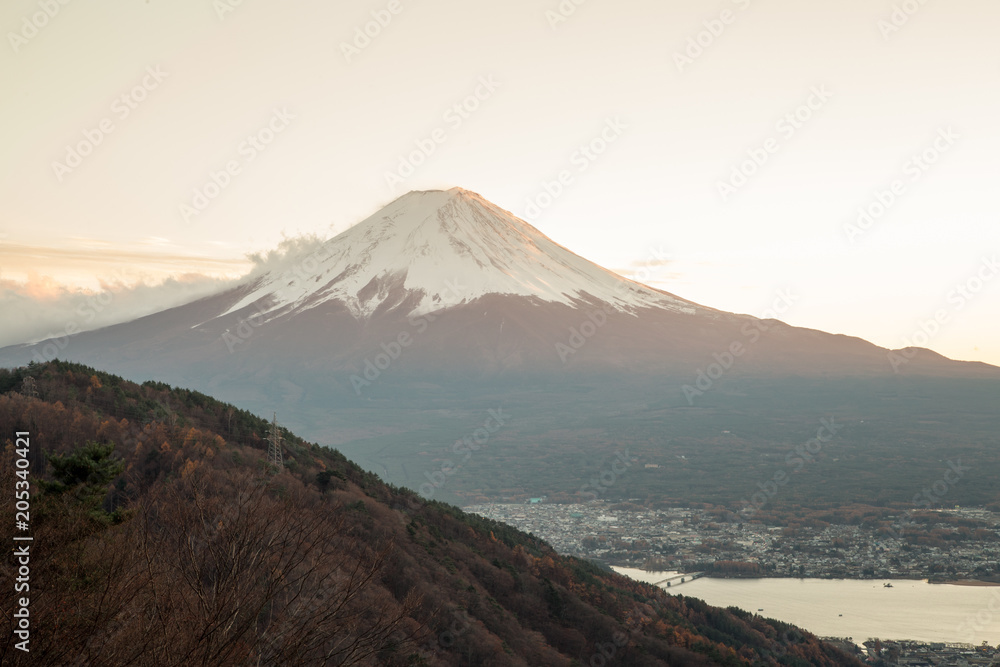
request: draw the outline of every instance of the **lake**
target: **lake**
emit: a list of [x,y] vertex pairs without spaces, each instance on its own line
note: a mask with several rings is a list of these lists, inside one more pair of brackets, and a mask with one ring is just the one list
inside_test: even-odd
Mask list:
[[[925,581],[903,580],[751,579],[723,579],[702,578],[682,584],[673,583],[668,592],[702,599],[715,606],[724,607],[733,606],[796,625],[819,636],[852,638],[857,644],[871,637],[900,640],[905,639],[926,642],[953,642],[979,644],[984,640],[993,645],[1000,643],[1000,587],[930,584]],[[614,567],[615,571],[639,581],[655,583],[677,574],[673,572],[647,572],[639,569]]]

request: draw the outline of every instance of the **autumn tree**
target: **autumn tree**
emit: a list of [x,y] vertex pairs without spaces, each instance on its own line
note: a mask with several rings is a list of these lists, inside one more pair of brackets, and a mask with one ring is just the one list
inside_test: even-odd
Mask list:
[[405,643],[417,628],[408,618],[418,602],[411,597],[397,602],[375,583],[392,549],[392,544],[361,546],[346,538],[344,514],[290,477],[279,477],[277,483],[287,485],[281,498],[272,482],[244,471],[226,472],[195,473],[164,488],[136,519],[142,523],[141,553],[150,583],[141,610],[122,634],[146,638],[138,664],[165,665],[321,664],[326,665],[360,665],[377,653]]

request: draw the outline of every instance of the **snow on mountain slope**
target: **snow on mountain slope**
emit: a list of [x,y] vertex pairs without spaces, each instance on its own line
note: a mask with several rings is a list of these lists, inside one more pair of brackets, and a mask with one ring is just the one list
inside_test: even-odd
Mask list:
[[401,303],[408,294],[418,294],[420,303],[411,314],[421,314],[471,301],[488,294],[517,295],[573,306],[598,300],[621,312],[634,314],[642,308],[659,308],[677,312],[713,314],[717,312],[626,279],[576,255],[526,223],[475,194],[456,187],[448,191],[409,192],[374,215],[323,244],[318,268],[307,279],[290,278],[288,274],[266,274],[247,287],[246,293],[223,316],[261,300],[266,316],[310,309],[330,300],[342,301],[358,320],[370,317],[382,303]]

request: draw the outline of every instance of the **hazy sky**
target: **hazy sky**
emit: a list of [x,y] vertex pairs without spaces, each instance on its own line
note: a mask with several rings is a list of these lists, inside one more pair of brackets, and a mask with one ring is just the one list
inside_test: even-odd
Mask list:
[[[407,190],[460,186],[480,193],[586,258],[709,306],[760,315],[783,289],[799,299],[784,319],[792,324],[857,335],[889,348],[907,345],[925,320],[940,320],[932,335],[915,340],[952,357],[1000,363],[998,180],[1000,93],[999,3],[990,0],[804,2],[800,0],[538,1],[266,2],[259,0],[155,0],[110,3],[6,0],[0,7],[5,42],[0,48],[0,284],[7,339],[59,330],[83,288],[121,293],[107,308],[124,314],[190,299],[249,269],[245,254],[275,248],[284,237],[341,232]],[[154,283],[171,278],[161,290],[123,290],[136,279]],[[859,206],[874,214],[858,223]]]

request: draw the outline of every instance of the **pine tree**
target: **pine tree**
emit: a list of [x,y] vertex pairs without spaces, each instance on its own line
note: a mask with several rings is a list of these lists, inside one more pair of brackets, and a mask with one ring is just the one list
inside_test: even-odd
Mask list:
[[119,523],[122,518],[118,512],[108,512],[101,508],[111,482],[121,474],[126,466],[123,460],[113,456],[114,444],[104,444],[88,441],[85,445],[70,454],[48,455],[48,460],[53,472],[54,481],[39,481],[42,492],[50,497],[58,497],[74,500],[82,506],[89,516],[103,523]]

